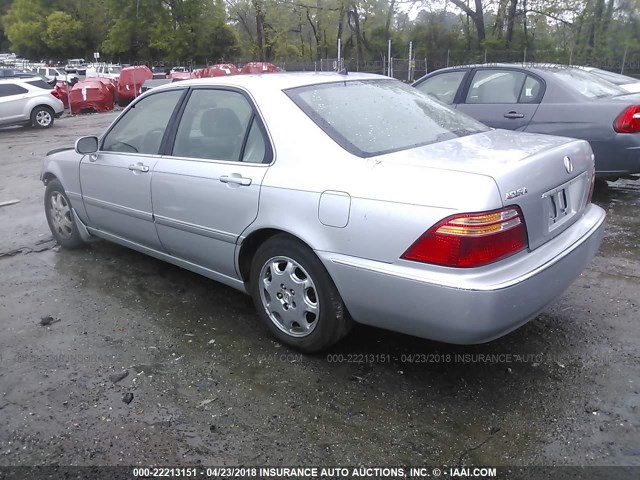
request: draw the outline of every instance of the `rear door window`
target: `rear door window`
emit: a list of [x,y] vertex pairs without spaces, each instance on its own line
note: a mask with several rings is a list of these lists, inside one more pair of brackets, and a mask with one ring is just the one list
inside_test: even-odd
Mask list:
[[11,84],[0,84],[0,97],[6,97],[24,94],[29,91],[19,85]]
[[518,103],[539,103],[544,92],[544,88],[542,82],[538,79],[530,75],[527,75],[523,88],[518,99]]
[[251,105],[244,95],[236,91],[212,89],[194,89],[189,98],[177,130],[172,155],[180,157],[230,161],[241,161],[251,163],[261,163],[266,161],[267,147],[264,135]]
[[467,93],[466,103],[475,104],[503,104],[518,103],[527,75],[522,72],[508,70],[480,69],[475,72],[471,84]]

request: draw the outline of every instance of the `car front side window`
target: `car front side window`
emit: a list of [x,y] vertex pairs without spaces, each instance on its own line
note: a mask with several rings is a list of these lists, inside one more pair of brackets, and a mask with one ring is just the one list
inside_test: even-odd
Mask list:
[[133,105],[105,136],[102,146],[102,151],[150,154],[158,154],[162,139],[170,119],[184,91],[183,89],[177,89],[157,93],[150,95]]
[[460,70],[438,74],[415,86],[418,90],[431,96],[449,105],[453,103],[459,87],[467,72],[466,70]]
[[253,163],[261,163],[264,159],[266,150],[264,137],[257,124],[251,104],[241,93],[227,90],[205,89],[196,89],[191,94],[177,130],[172,155],[177,157],[198,158],[210,160],[242,161]]

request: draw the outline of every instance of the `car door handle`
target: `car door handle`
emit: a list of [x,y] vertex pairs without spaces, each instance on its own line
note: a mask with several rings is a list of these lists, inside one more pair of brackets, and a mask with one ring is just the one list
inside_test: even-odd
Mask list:
[[235,184],[245,186],[250,186],[252,182],[252,178],[243,177],[238,174],[233,174],[229,175],[223,175],[219,177],[220,182],[224,183]]
[[524,114],[513,111],[506,113],[504,115],[505,118],[514,119],[524,118]]
[[143,173],[149,172],[149,167],[140,163],[136,163],[138,164],[133,164],[129,165],[128,169],[132,171],[145,172]]

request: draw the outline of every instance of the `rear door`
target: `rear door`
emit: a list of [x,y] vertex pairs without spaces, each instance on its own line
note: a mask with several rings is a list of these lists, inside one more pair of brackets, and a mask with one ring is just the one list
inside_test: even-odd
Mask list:
[[239,90],[208,88],[193,88],[179,123],[175,128],[175,141],[154,167],[151,186],[155,221],[161,242],[171,254],[228,277],[238,278],[235,266],[235,248],[239,235],[256,219],[261,184],[273,155],[264,126],[251,100]]
[[28,118],[25,114],[25,104],[27,101],[29,91],[25,88],[14,83],[9,82],[5,83],[0,83],[0,124],[8,124],[23,120],[27,122]]
[[465,91],[462,96],[462,100],[456,108],[491,127],[510,130],[524,130],[533,117],[544,94],[544,82],[538,77],[523,70],[499,68],[482,68],[473,70]]

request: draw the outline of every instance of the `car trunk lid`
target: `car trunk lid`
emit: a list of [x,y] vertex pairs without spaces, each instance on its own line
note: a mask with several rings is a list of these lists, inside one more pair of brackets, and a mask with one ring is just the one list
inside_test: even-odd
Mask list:
[[[588,142],[560,137],[519,133],[502,130],[492,130],[486,132],[381,156],[377,160],[408,165],[442,169],[488,176],[493,178],[499,191],[503,206],[516,205],[520,207],[525,218],[530,249],[535,249],[562,232],[575,222],[586,207],[594,171],[592,152]],[[462,190],[458,195],[466,195]]]

